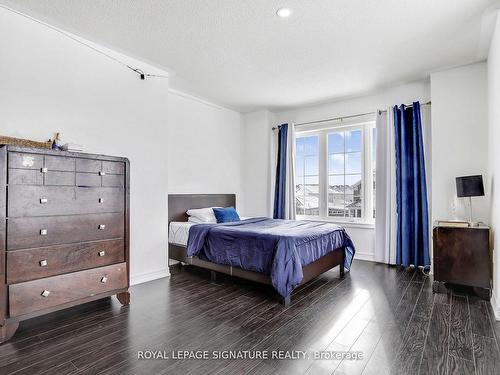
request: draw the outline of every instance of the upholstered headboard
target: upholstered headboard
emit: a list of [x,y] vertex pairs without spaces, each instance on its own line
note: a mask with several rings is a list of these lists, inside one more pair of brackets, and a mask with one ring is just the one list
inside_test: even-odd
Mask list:
[[168,194],[168,222],[176,221],[179,222],[183,222],[188,220],[186,213],[187,210],[192,209],[210,207],[227,207],[232,206],[236,208],[236,198],[235,194]]

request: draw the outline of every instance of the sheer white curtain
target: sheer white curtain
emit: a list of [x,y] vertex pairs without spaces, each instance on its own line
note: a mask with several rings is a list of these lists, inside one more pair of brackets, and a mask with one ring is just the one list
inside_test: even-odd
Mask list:
[[396,264],[396,233],[397,229],[396,207],[395,150],[394,129],[392,107],[385,111],[377,111],[376,121],[377,137],[376,164],[376,219],[375,228],[376,232],[375,255],[375,261],[390,264]]

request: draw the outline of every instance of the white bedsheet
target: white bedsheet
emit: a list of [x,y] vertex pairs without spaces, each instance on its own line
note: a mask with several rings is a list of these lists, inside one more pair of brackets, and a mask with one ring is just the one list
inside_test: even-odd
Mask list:
[[[169,243],[177,245],[186,246],[188,241],[190,227],[197,224],[193,222],[171,222],[169,226]],[[241,221],[247,219],[250,217],[240,217]]]
[[196,223],[188,222],[171,222],[169,226],[169,243],[183,246],[187,246],[187,243],[189,235],[189,230],[191,226],[196,225]]

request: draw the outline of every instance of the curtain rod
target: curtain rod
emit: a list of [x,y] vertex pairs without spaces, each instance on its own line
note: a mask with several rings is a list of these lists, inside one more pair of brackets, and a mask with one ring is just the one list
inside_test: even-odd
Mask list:
[[[299,123],[295,124],[296,127],[299,126],[314,124],[333,121],[348,119],[370,115],[374,115],[378,112],[382,113],[383,112],[387,112],[387,110],[378,110],[380,111],[376,111],[359,114],[345,116],[326,119],[307,122]],[[429,101],[425,103],[420,104],[422,105],[421,106],[429,105],[433,104]],[[407,104],[409,105],[405,105],[405,107],[411,107],[414,105],[412,104]],[[272,130],[275,130],[279,128],[279,126],[277,127],[273,127]]]

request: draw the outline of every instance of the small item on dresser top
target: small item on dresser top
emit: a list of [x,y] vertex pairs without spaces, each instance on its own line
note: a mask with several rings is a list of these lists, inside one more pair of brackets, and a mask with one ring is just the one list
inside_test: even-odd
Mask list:
[[60,133],[56,133],[54,140],[52,144],[52,149],[55,150],[61,150],[61,142],[59,137]]
[[457,227],[461,228],[465,227],[469,227],[469,222],[465,221],[453,220],[440,220],[436,222],[437,227],[438,226],[453,227]]
[[67,143],[61,146],[61,150],[66,151],[78,152],[82,152],[83,150],[83,146],[79,144],[71,143]]

